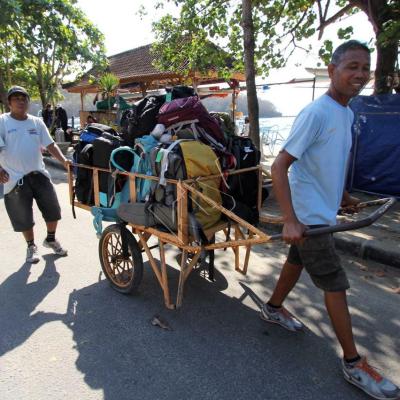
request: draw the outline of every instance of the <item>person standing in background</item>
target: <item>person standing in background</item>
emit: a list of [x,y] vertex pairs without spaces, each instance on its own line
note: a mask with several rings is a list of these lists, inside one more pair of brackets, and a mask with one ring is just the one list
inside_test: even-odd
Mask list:
[[59,104],[56,106],[55,113],[55,127],[63,129],[64,132],[66,132],[68,127],[68,117],[65,109]]
[[53,115],[53,111],[50,103],[47,103],[45,107],[42,111],[42,115],[43,121],[48,129],[50,129],[52,125]]

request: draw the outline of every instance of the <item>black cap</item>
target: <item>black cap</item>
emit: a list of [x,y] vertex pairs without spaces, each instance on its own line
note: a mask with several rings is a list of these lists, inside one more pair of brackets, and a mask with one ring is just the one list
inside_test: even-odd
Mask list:
[[29,101],[30,97],[28,93],[25,88],[24,88],[20,86],[12,86],[8,91],[7,98],[9,101],[10,96],[14,94],[21,94],[25,95],[28,99]]

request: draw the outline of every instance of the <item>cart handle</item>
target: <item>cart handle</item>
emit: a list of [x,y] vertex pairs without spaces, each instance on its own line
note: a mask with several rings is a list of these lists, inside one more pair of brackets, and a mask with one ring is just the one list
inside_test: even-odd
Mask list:
[[[396,197],[390,197],[368,202],[362,203],[363,207],[370,206],[383,203],[379,208],[365,218],[355,221],[331,226],[309,229],[304,232],[304,237],[310,237],[330,233],[339,232],[358,229],[371,225],[373,223],[388,211],[396,202]],[[270,236],[270,240],[282,240],[282,234],[278,234]]]

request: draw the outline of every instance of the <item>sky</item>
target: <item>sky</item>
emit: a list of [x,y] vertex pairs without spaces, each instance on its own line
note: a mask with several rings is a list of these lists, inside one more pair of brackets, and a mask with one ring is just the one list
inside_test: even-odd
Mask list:
[[[108,2],[89,0],[78,0],[77,4],[85,13],[90,20],[98,27],[105,37],[105,44],[108,56],[151,43],[154,39],[151,29],[151,24],[167,12],[177,15],[176,7],[165,2],[164,10],[154,10],[155,0],[115,0]],[[272,102],[283,115],[295,115],[312,98],[312,91],[309,84],[286,85],[272,86],[269,90],[260,91],[259,96]],[[308,67],[316,67],[319,60],[317,52],[322,43],[315,38],[310,41],[315,51],[308,55],[303,52],[299,52],[291,58],[286,68],[279,70],[273,70],[267,79],[257,78],[257,83],[286,82],[294,78],[309,78],[313,76],[304,69]],[[360,13],[347,19],[340,25],[344,27],[352,24],[354,31],[353,39],[357,39],[363,42],[367,42],[374,37],[372,27],[364,13]],[[331,39],[336,45],[340,43],[336,35],[339,24],[325,28],[323,40]],[[142,4],[146,6],[148,13],[142,20],[139,16],[138,12]],[[326,89],[326,83],[320,83],[316,91],[316,96],[321,95]]]

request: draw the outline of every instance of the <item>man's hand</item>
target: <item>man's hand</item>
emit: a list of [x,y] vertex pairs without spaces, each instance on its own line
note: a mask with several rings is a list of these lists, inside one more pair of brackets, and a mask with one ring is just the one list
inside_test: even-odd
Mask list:
[[305,230],[306,230],[306,226],[298,221],[294,221],[296,222],[288,222],[284,224],[282,232],[283,239],[286,243],[290,244],[294,244],[301,243],[304,239],[303,235]]
[[71,161],[69,159],[65,159],[63,163],[63,165],[67,172],[68,170],[69,172],[69,165],[71,165]]
[[343,197],[341,204],[341,207],[352,207],[357,206],[360,202],[360,200],[359,199],[348,194],[348,195]]
[[341,207],[344,209],[342,213],[351,214],[358,212],[358,210],[357,206],[360,202],[361,201],[357,198],[352,196],[346,191],[345,191],[342,198]]
[[0,166],[0,183],[4,184],[4,183],[8,182],[9,178],[9,174],[3,169]]

